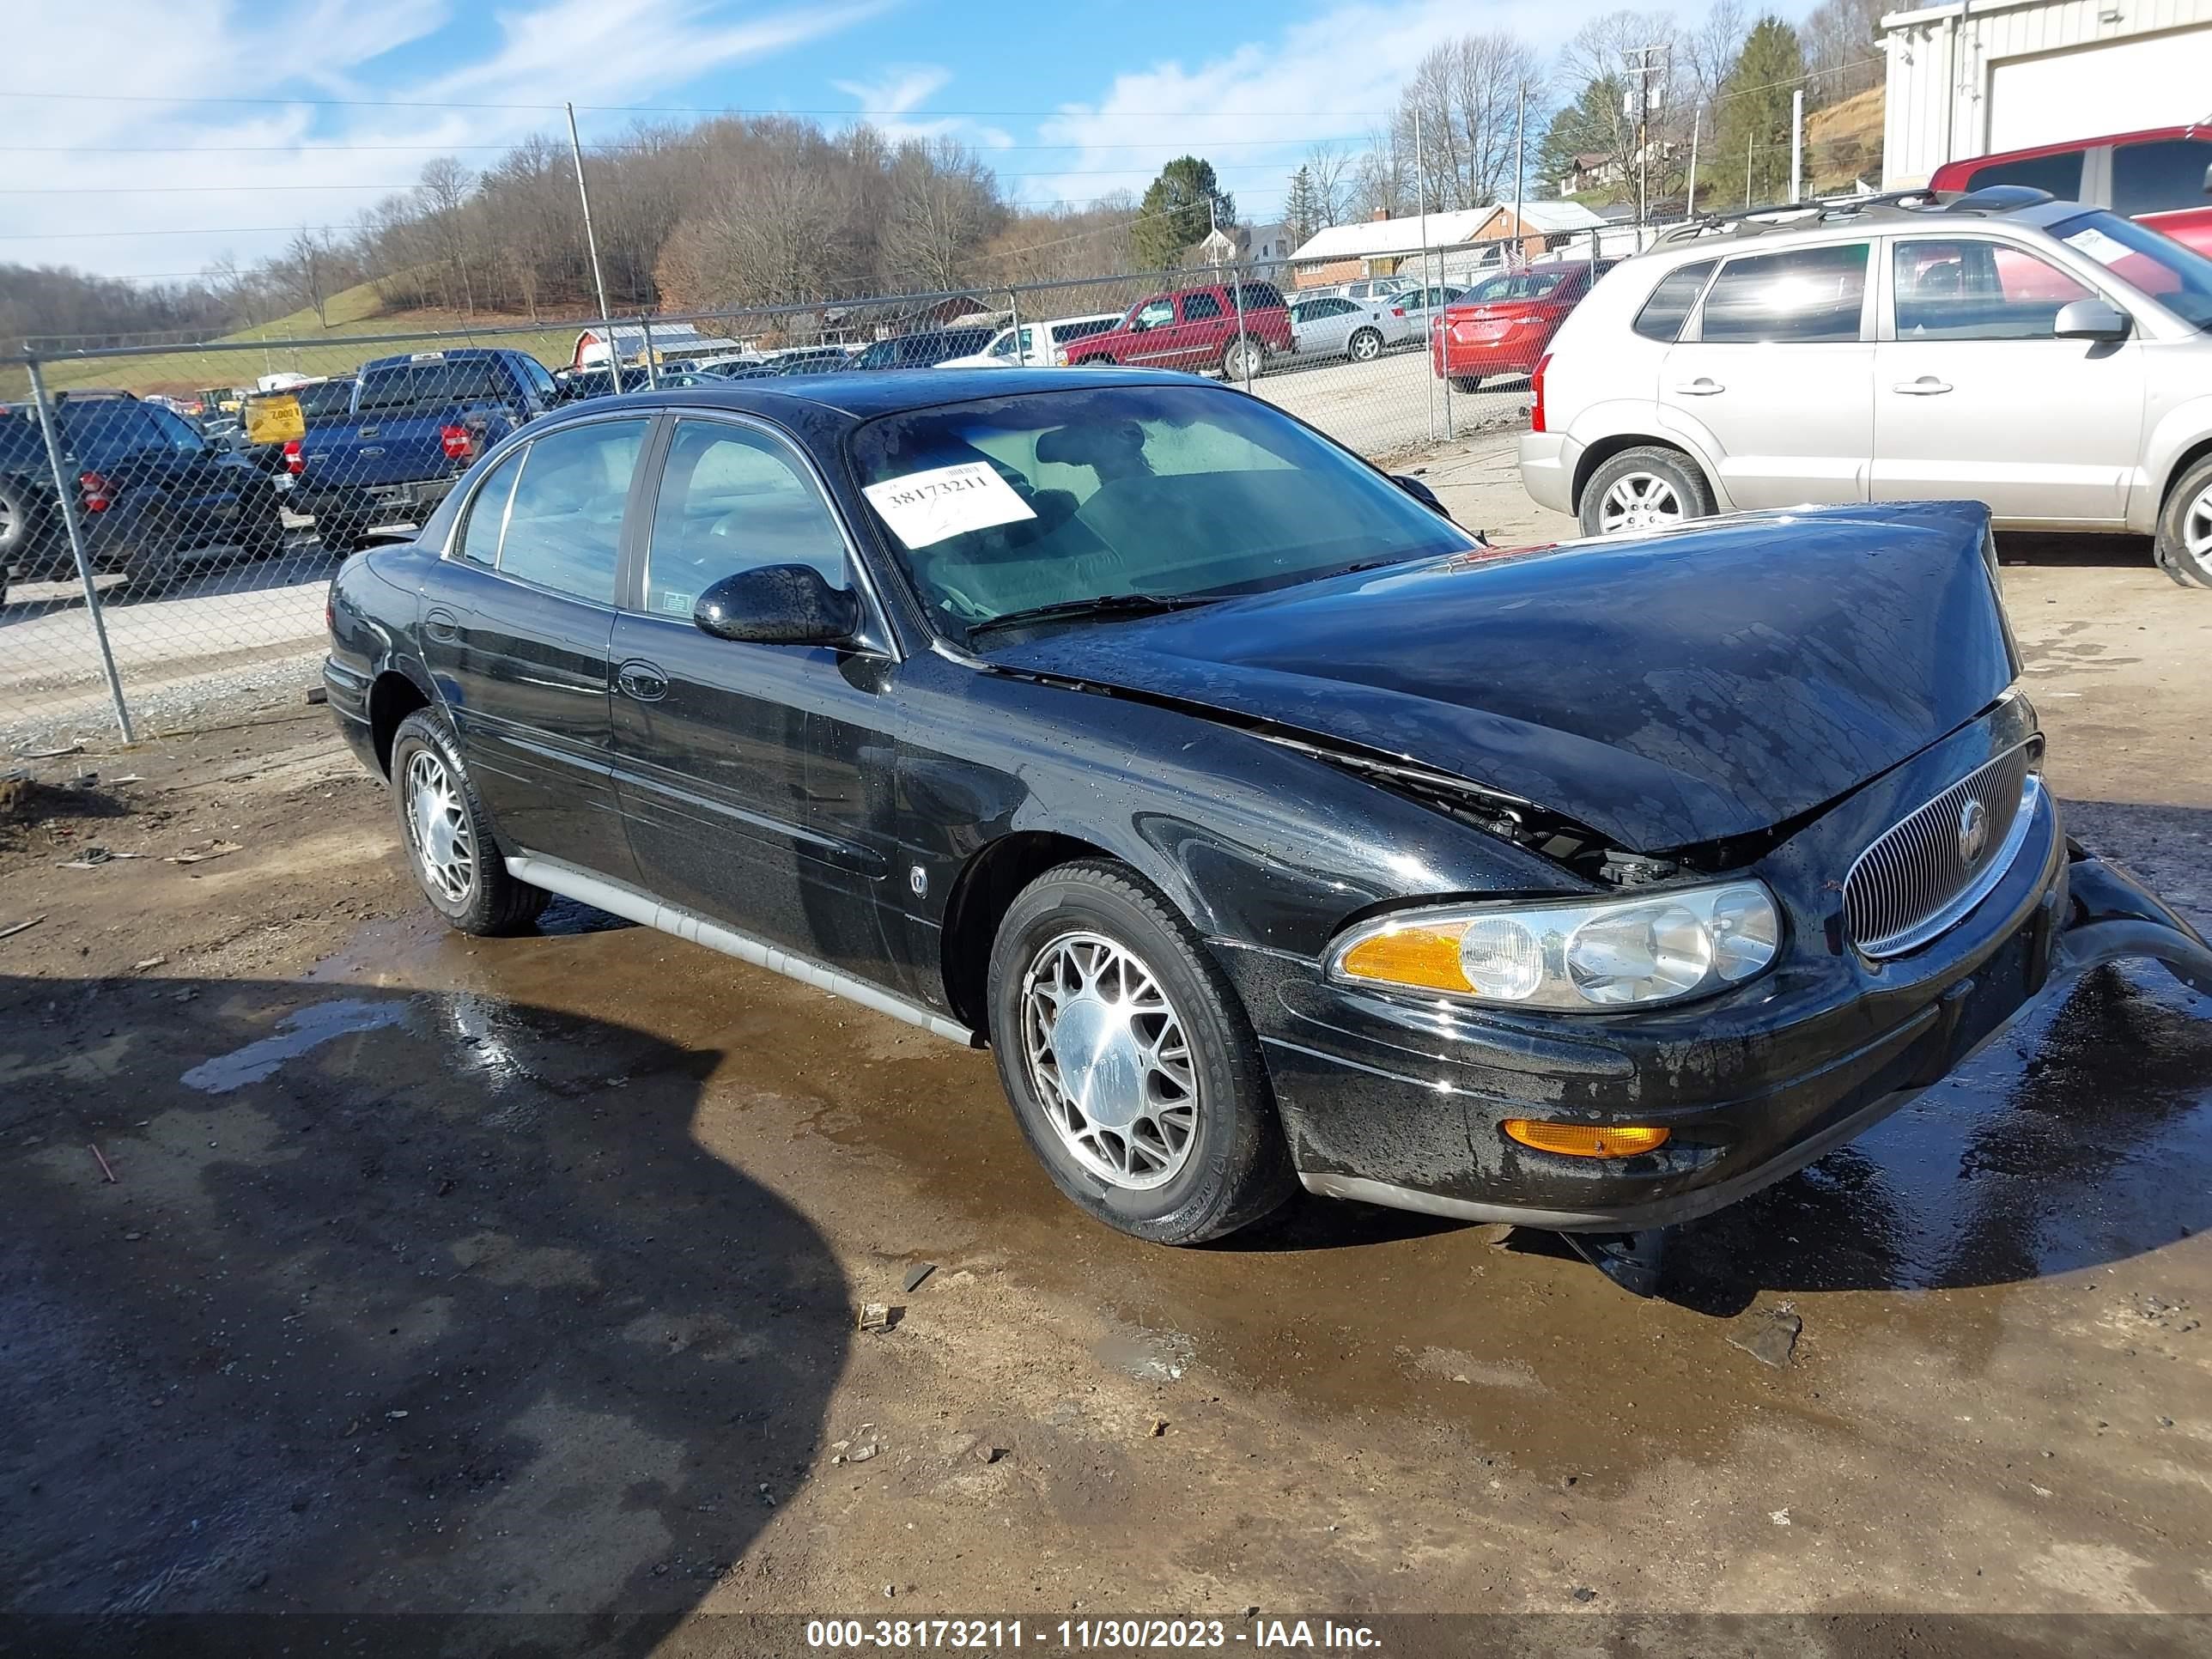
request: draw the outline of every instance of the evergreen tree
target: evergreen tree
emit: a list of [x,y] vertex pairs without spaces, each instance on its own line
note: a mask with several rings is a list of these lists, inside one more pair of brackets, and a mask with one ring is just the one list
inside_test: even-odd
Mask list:
[[[1572,169],[1576,155],[1592,153],[1614,161],[1625,178],[1632,171],[1634,137],[1632,125],[1625,112],[1626,84],[1619,76],[1606,75],[1587,82],[1573,101],[1559,109],[1549,124],[1534,156],[1534,175],[1555,189]],[[1615,185],[1612,193],[1617,198],[1623,187]]]
[[1323,227],[1318,197],[1309,167],[1302,165],[1291,177],[1285,201],[1283,214],[1294,243],[1302,244]]
[[1190,155],[1170,161],[1146,191],[1139,204],[1140,219],[1133,228],[1132,241],[1139,258],[1148,269],[1163,270],[1175,266],[1184,250],[1204,239],[1216,222],[1225,229],[1237,223],[1233,198],[1221,189],[1211,163]]
[[1769,15],[1755,24],[1717,90],[1710,167],[1700,167],[1704,177],[1711,182],[1710,193],[1700,185],[1700,202],[1719,210],[1744,205],[1748,187],[1750,206],[1779,204],[1788,198],[1792,92],[1805,83],[1806,66],[1801,43],[1792,26]]

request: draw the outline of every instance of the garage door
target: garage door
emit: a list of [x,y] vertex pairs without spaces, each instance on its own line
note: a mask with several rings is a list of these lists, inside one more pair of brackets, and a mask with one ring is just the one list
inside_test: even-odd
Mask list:
[[2212,88],[2212,27],[2196,28],[1996,62],[1990,70],[1989,131],[1984,151],[2000,152],[2057,142],[2171,125],[2185,125],[2205,117]]

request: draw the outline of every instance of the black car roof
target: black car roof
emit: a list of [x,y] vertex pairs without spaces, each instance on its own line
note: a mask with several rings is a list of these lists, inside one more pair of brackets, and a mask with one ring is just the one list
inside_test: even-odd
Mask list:
[[[665,392],[629,393],[623,401],[640,406],[672,404],[728,408],[769,416],[807,405],[837,411],[858,421],[910,410],[1022,392],[1193,382],[1195,377],[1164,371],[994,368],[967,369],[926,368],[877,371],[836,372],[799,378],[733,380],[726,386],[696,386]],[[609,404],[601,399],[596,406],[602,412]]]

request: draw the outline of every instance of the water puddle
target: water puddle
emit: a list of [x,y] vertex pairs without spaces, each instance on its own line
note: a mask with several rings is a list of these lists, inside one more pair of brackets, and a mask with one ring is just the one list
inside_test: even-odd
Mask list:
[[337,1037],[398,1025],[407,1019],[406,1004],[394,1001],[375,1002],[341,998],[301,1010],[280,1018],[276,1032],[228,1054],[212,1058],[185,1073],[180,1079],[186,1086],[221,1095],[268,1078],[286,1063]]

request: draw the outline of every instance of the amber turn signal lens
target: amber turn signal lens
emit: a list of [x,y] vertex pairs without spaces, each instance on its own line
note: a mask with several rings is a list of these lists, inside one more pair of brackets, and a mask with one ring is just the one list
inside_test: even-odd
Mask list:
[[1627,1158],[1655,1151],[1669,1139],[1670,1131],[1662,1126],[1587,1126],[1510,1118],[1502,1124],[1507,1136],[1534,1149],[1570,1156],[1589,1158]]
[[1352,947],[1338,963],[1338,971],[1348,977],[1464,994],[1472,988],[1462,966],[1461,946],[1466,924],[1455,922],[1444,927],[1409,927],[1374,933]]

